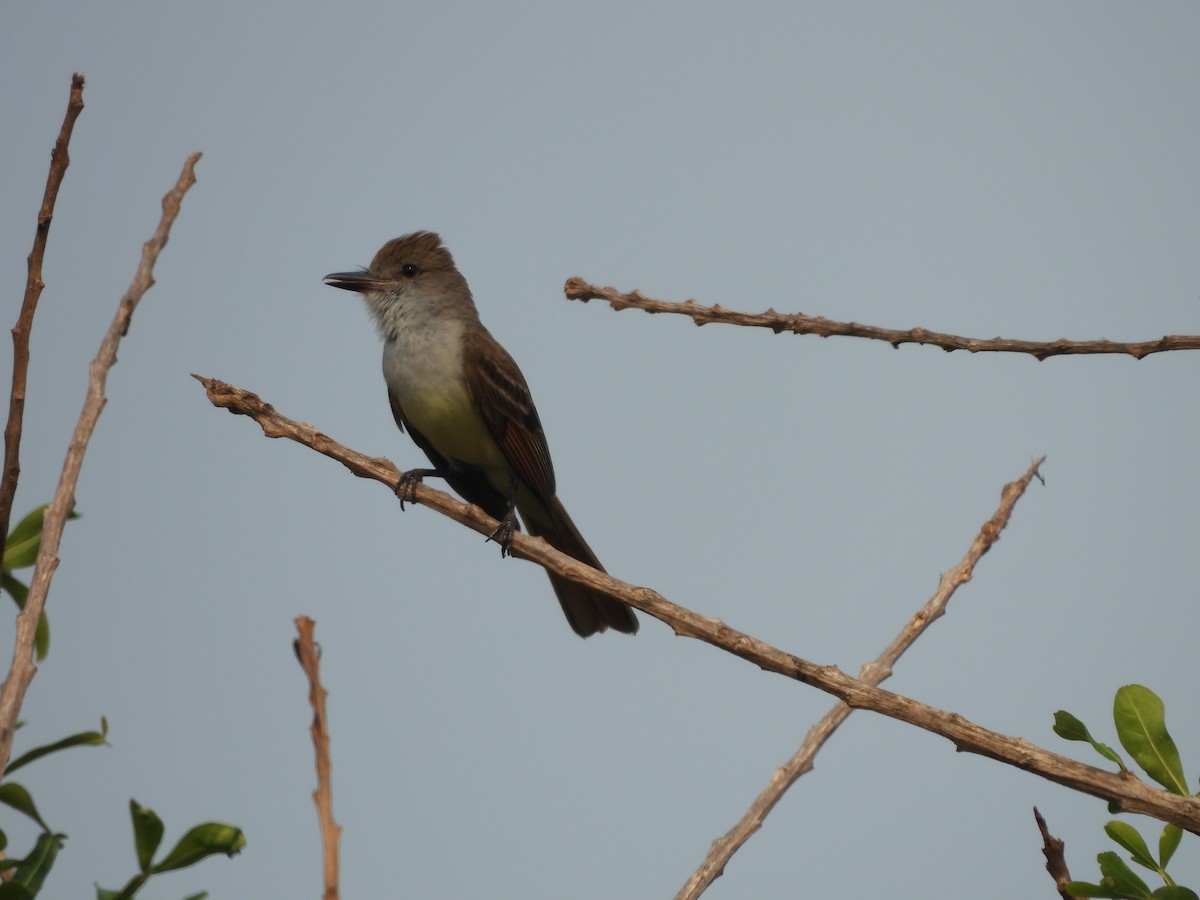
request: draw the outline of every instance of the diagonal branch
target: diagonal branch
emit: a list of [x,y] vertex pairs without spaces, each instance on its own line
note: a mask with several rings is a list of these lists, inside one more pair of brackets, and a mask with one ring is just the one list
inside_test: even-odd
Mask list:
[[44,515],[41,543],[25,606],[16,619],[16,635],[10,671],[0,691],[0,773],[7,766],[16,722],[26,691],[36,672],[32,657],[35,634],[53,574],[59,562],[57,553],[65,520],[74,506],[74,492],[88,444],[106,400],[104,390],[108,372],[115,363],[118,345],[128,329],[134,310],[147,290],[154,284],[153,267],[168,239],[171,226],[179,212],[183,196],[195,181],[194,167],[201,154],[193,153],[186,161],[176,184],[162,199],[163,213],[154,235],[144,244],[141,259],[132,283],[120,302],[115,316],[89,369],[89,384],[82,411],[67,451],[58,487]]
[[[812,770],[814,758],[824,744],[853,710],[840,701],[810,729],[799,749],[773,776],[739,821],[723,836],[714,841],[707,855],[676,896],[676,900],[695,900],[723,873],[730,859],[752,835],[761,828],[764,820],[785,793],[798,779]],[[1041,478],[1039,469],[1045,457],[1034,461],[1022,476],[1002,489],[999,507],[983,526],[960,562],[942,576],[935,592],[879,657],[861,669],[859,678],[865,685],[876,686],[891,675],[893,667],[903,653],[944,613],[949,601],[959,586],[971,580],[975,566],[994,544],[1007,524],[1014,508],[1034,477]]]
[[77,73],[73,75],[67,111],[52,153],[47,183],[38,217],[33,248],[28,258],[26,287],[22,306],[16,324],[12,330],[14,349],[9,415],[5,429],[5,446],[2,479],[0,483],[0,556],[6,543],[20,470],[19,451],[23,422],[32,321],[44,283],[42,279],[42,265],[57,196],[69,163],[68,147],[75,122],[84,107],[83,98],[84,77]]
[[[1045,750],[1022,739],[987,730],[951,712],[947,712],[854,679],[833,666],[822,666],[785,652],[721,622],[676,605],[652,589],[634,586],[591,568],[551,548],[544,540],[518,533],[513,536],[512,555],[530,561],[571,580],[591,586],[669,625],[679,635],[704,641],[769,671],[828,692],[853,708],[869,709],[949,739],[959,751],[975,753],[1014,766],[1069,788],[1110,801],[1120,811],[1149,815],[1200,835],[1200,798],[1179,796],[1148,786],[1131,773],[1110,773]],[[369,457],[347,448],[310,426],[283,417],[257,395],[220,381],[197,376],[213,405],[253,418],[270,438],[285,438],[301,443],[345,465],[355,475],[380,481],[395,492],[401,473],[389,460]],[[459,502],[447,494],[418,483],[414,499],[486,536],[494,533],[497,523],[477,507]]]
[[613,288],[593,285],[578,277],[572,277],[563,285],[566,298],[586,302],[592,299],[606,300],[616,310],[635,308],[651,313],[670,313],[689,316],[697,326],[713,323],[766,328],[778,333],[788,331],[797,334],[813,334],[823,337],[844,336],[886,341],[896,348],[905,343],[927,344],[951,351],[1024,353],[1033,356],[1040,361],[1052,356],[1067,355],[1121,354],[1139,359],[1157,352],[1200,349],[1200,335],[1171,335],[1145,342],[1118,342],[1106,340],[1059,340],[1046,342],[999,338],[977,339],[936,332],[921,328],[896,330],[850,322],[840,322],[802,314],[781,314],[770,308],[762,313],[746,313],[727,309],[719,305],[704,306],[691,299],[683,302],[662,301],[647,297],[638,291],[623,293]]

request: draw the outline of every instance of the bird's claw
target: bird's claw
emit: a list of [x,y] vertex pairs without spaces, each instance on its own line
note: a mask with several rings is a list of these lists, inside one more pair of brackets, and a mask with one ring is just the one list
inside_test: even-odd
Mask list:
[[411,469],[401,474],[395,488],[395,493],[400,502],[401,511],[404,510],[406,502],[416,505],[416,486],[422,483],[425,476],[437,476],[441,474],[438,470],[430,469]]
[[502,557],[510,556],[513,536],[516,526],[514,513],[510,510],[500,521],[497,527],[488,537],[487,541],[494,541],[500,545]]

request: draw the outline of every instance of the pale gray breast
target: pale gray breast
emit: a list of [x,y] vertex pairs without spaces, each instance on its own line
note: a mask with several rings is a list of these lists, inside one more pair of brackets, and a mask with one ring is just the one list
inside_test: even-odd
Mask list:
[[382,363],[383,373],[389,388],[406,409],[409,405],[404,399],[441,394],[463,383],[461,351],[462,322],[422,315],[423,321],[406,321],[390,335],[384,345]]

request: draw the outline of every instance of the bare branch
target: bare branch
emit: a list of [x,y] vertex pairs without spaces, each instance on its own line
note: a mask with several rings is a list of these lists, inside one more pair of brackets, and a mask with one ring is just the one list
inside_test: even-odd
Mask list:
[[778,333],[787,331],[797,334],[814,334],[822,337],[843,336],[864,338],[888,342],[894,347],[909,343],[934,345],[948,351],[1021,353],[1031,355],[1040,361],[1053,356],[1068,355],[1123,354],[1139,359],[1157,352],[1200,349],[1200,336],[1172,335],[1149,341],[1132,343],[1103,340],[1060,340],[1045,342],[1001,338],[979,339],[934,332],[919,327],[906,330],[894,330],[852,322],[839,322],[802,314],[782,314],[770,309],[762,313],[745,313],[727,309],[719,305],[704,306],[691,299],[681,302],[654,300],[637,291],[622,293],[613,288],[593,285],[578,277],[571,277],[564,285],[566,298],[586,302],[592,299],[606,300],[616,310],[635,308],[651,313],[670,313],[689,316],[697,326],[713,323],[766,328]]
[[319,672],[320,654],[314,640],[315,621],[301,615],[294,621],[300,634],[294,644],[296,655],[309,681],[309,701],[313,711],[313,719],[310,731],[314,746],[318,784],[313,793],[321,833],[324,865],[324,900],[339,900],[339,846],[342,828],[334,821],[332,802],[332,764],[329,750],[330,742],[326,712],[327,691],[321,685]]
[[[1072,789],[1110,801],[1121,811],[1149,815],[1200,835],[1200,798],[1183,797],[1149,787],[1131,773],[1113,774],[1039,748],[1025,740],[989,731],[957,715],[866,684],[831,666],[821,666],[785,652],[723,623],[673,604],[652,589],[636,587],[583,564],[553,549],[543,540],[515,533],[511,553],[574,581],[594,587],[669,625],[676,634],[708,642],[765,670],[811,685],[835,696],[853,708],[869,709],[949,739],[959,751],[975,753],[1011,765]],[[194,376],[204,385],[211,403],[257,421],[267,436],[290,438],[342,463],[357,476],[377,479],[395,491],[401,472],[390,461],[366,456],[344,447],[312,427],[284,418],[256,395],[220,381]],[[486,536],[494,532],[497,523],[477,507],[459,502],[447,494],[418,483],[414,499]]]
[[[765,818],[795,781],[812,770],[814,758],[824,744],[852,711],[845,703],[839,702],[810,729],[799,749],[774,775],[740,820],[723,836],[714,841],[706,857],[676,896],[676,900],[695,900],[723,873],[730,859],[752,835],[761,828]],[[937,590],[877,659],[862,668],[858,677],[864,684],[875,686],[890,676],[897,660],[935,620],[943,615],[950,599],[959,586],[971,580],[974,567],[1000,536],[1016,504],[1034,477],[1040,477],[1039,468],[1044,461],[1044,457],[1033,462],[1021,478],[1002,488],[1000,504],[993,516],[983,525],[962,560],[952,569],[942,575]]]
[[1066,890],[1066,884],[1072,880],[1065,860],[1064,851],[1065,845],[1062,840],[1053,836],[1049,831],[1045,820],[1035,806],[1034,813],[1037,824],[1043,839],[1043,853],[1046,858],[1046,868],[1048,872],[1055,881],[1056,888],[1062,900],[1074,900],[1073,896]]
[[22,306],[12,334],[14,352],[9,415],[5,429],[5,447],[2,479],[0,483],[0,556],[6,543],[20,470],[19,451],[23,422],[32,321],[44,283],[42,279],[42,265],[57,196],[69,163],[68,146],[75,122],[84,107],[83,98],[84,77],[77,73],[73,75],[67,111],[52,153],[47,182],[37,224],[33,248],[28,258],[26,287]]
[[89,369],[89,384],[83,408],[68,449],[58,487],[44,516],[41,543],[25,606],[16,619],[16,635],[10,671],[0,691],[0,772],[6,767],[10,755],[14,728],[27,688],[36,672],[32,657],[36,627],[41,615],[51,580],[58,563],[57,553],[65,520],[74,506],[74,492],[88,444],[106,400],[104,390],[108,372],[115,363],[118,344],[128,329],[133,312],[144,294],[154,284],[153,267],[168,239],[170,228],[178,214],[183,196],[195,181],[194,166],[202,154],[194,153],[187,159],[177,182],[162,200],[163,213],[154,235],[145,243],[138,268],[130,287],[122,298],[115,316]]

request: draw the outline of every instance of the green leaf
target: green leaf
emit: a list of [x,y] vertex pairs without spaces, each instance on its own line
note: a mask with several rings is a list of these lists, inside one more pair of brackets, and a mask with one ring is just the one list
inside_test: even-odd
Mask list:
[[[0,575],[0,587],[11,595],[19,608],[24,609],[29,588],[5,570]],[[50,637],[48,619],[43,609],[35,634],[35,648],[37,661],[41,662],[46,656]]]
[[140,871],[148,872],[163,835],[164,827],[160,818],[150,809],[143,807],[131,798],[130,803],[130,812],[133,825],[136,853]]
[[[34,565],[39,548],[43,529],[44,515],[49,504],[45,504],[29,512],[9,533],[5,546],[1,568],[11,570],[28,567]],[[81,516],[73,511],[68,514],[68,520],[77,519]]]
[[107,722],[102,717],[101,724],[102,730],[98,732],[94,731],[82,732],[64,738],[54,743],[31,749],[10,763],[5,774],[10,774],[21,767],[45,755],[62,750],[77,746],[97,746],[106,744]]
[[1159,864],[1164,870],[1180,843],[1183,834],[1181,827],[1168,823],[1163,829],[1159,841]]
[[5,882],[0,885],[0,900],[30,900],[35,896],[26,887],[16,882]]
[[1059,736],[1071,741],[1091,741],[1091,736],[1086,727],[1078,718],[1064,710],[1059,710],[1054,715],[1055,722],[1053,729]]
[[1103,877],[1100,883],[1102,887],[1108,887],[1116,892],[1114,896],[1131,898],[1138,900],[1150,897],[1150,889],[1115,852],[1101,852],[1097,857]]
[[208,891],[202,891],[183,899],[186,900],[205,900],[208,896]]
[[146,873],[140,873],[132,878],[119,892],[108,892],[108,896],[115,900],[131,900],[146,882],[150,876]]
[[1114,722],[1122,745],[1149,776],[1172,792],[1186,796],[1188,791],[1178,750],[1165,725],[1165,710],[1162,700],[1148,688],[1136,684],[1122,686],[1117,692],[1114,704]]
[[1157,900],[1200,900],[1200,897],[1194,891],[1182,886],[1170,885],[1172,886],[1165,886],[1154,891],[1151,896]]
[[40,544],[44,515],[48,503],[31,510],[9,533],[3,556],[2,566],[3,570],[12,570],[32,566],[35,562]]
[[175,870],[191,866],[208,856],[221,852],[231,857],[241,851],[245,844],[245,837],[240,829],[223,823],[206,823],[194,827],[182,837],[165,859],[152,867],[151,872],[157,873]]
[[1053,730],[1059,736],[1067,740],[1088,742],[1101,755],[1119,766],[1120,771],[1128,771],[1121,757],[1110,746],[1097,742],[1091,735],[1087,728],[1078,718],[1063,710],[1055,712]]
[[15,600],[18,608],[23,609],[27,598],[28,588],[25,584],[11,574],[8,570],[4,570],[0,576],[0,588],[9,593]]
[[1110,838],[1124,848],[1131,854],[1133,861],[1153,871],[1158,871],[1158,863],[1151,857],[1148,847],[1139,832],[1126,822],[1113,820],[1106,824],[1105,829]]
[[12,882],[20,884],[27,888],[31,896],[36,896],[40,890],[55,861],[58,851],[62,848],[65,835],[53,834],[47,831],[39,835],[34,849],[14,871]]
[[97,886],[98,896],[104,897],[104,900],[131,900],[149,878],[149,874],[141,873],[132,878],[120,891],[105,891]]
[[46,833],[52,831],[42,819],[38,812],[30,794],[23,786],[13,782],[6,782],[0,785],[0,802],[13,808],[25,814],[39,824]]

